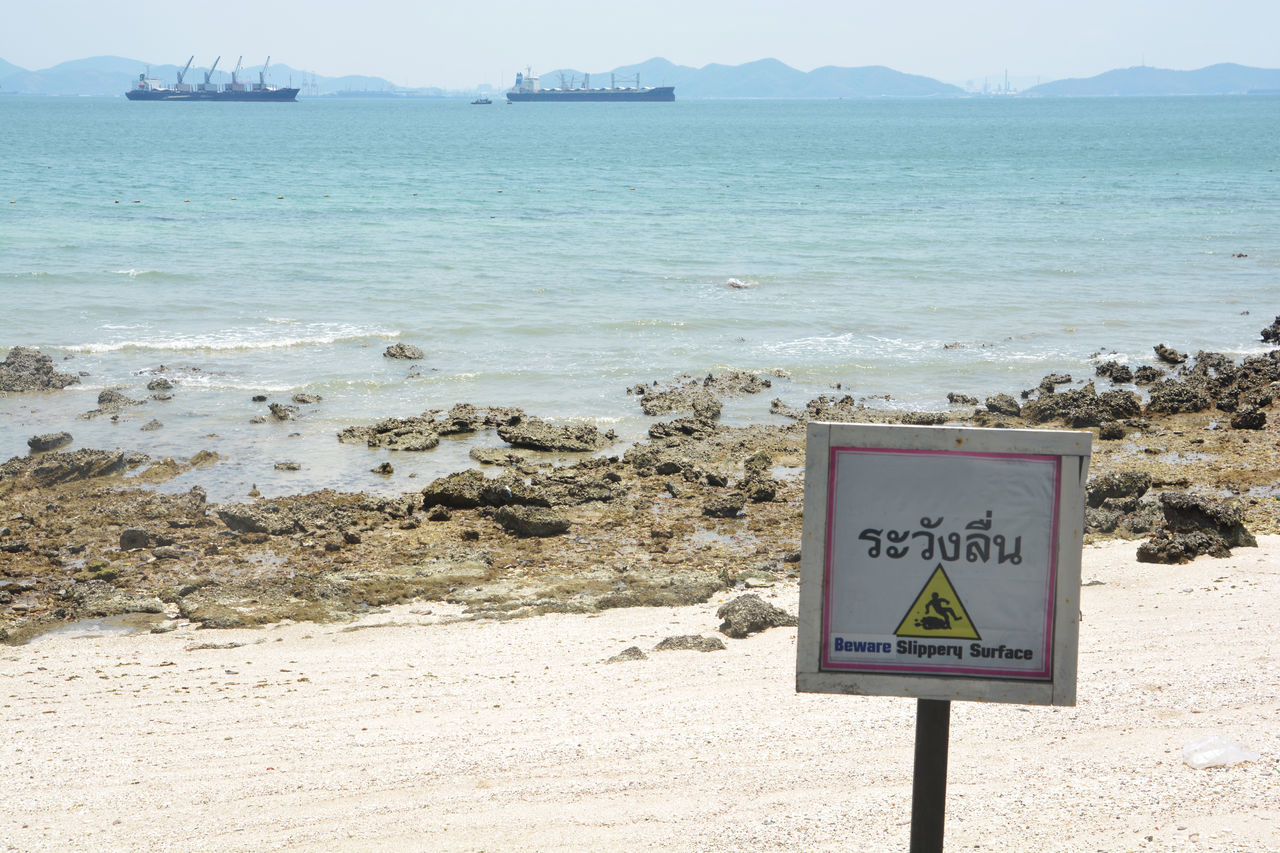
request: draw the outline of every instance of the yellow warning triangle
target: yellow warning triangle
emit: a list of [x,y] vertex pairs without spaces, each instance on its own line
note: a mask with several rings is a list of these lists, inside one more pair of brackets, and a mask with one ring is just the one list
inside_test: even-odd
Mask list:
[[978,633],[941,564],[939,563],[895,631],[896,636],[929,638],[982,639]]

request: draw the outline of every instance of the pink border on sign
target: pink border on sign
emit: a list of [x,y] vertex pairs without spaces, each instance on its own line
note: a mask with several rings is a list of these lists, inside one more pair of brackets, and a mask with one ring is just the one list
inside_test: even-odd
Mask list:
[[[830,447],[829,452],[826,533],[823,587],[821,669],[871,672],[973,675],[1024,680],[1045,680],[1051,678],[1053,617],[1055,599],[1059,528],[1059,503],[1061,490],[1062,456],[1008,453],[862,447]],[[840,453],[889,453],[958,456],[1018,460],[1052,464],[1054,468],[1054,483],[1048,583],[1046,590],[1044,631],[1041,654],[1044,665],[1040,671],[1016,670],[954,666],[837,662],[829,659],[830,639],[829,631],[831,602],[832,542],[834,526],[836,483],[838,467],[837,458]]]

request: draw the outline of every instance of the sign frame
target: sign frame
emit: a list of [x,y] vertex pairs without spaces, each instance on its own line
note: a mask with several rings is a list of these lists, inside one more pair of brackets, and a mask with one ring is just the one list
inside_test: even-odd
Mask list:
[[[1092,434],[1085,431],[1006,429],[809,422],[807,435],[800,595],[797,640],[796,691],[907,697],[926,699],[1069,706],[1075,705],[1082,539],[1084,527],[1084,497]],[[833,450],[864,453],[895,452],[951,457],[1057,458],[1050,578],[1052,659],[1044,672],[1028,676],[975,673],[938,675],[903,672],[850,671],[823,666],[826,609],[832,591],[827,588],[828,570],[852,572],[829,566],[830,526],[845,523],[856,528],[857,520],[836,519],[832,483]],[[885,603],[887,609],[901,611],[901,602]]]

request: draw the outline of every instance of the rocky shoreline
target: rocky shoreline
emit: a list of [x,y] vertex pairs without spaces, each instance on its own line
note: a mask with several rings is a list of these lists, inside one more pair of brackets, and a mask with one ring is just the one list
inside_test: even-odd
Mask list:
[[[476,465],[394,498],[331,491],[213,505],[199,487],[171,496],[146,488],[217,459],[204,450],[178,461],[119,451],[67,450],[73,431],[30,437],[31,453],[0,464],[0,642],[19,643],[70,620],[141,613],[161,632],[187,620],[205,627],[243,627],[285,620],[334,620],[415,598],[461,603],[472,618],[703,602],[721,589],[766,586],[799,572],[805,423],[810,420],[1094,430],[1085,536],[1140,539],[1139,560],[1177,562],[1252,544],[1252,534],[1280,532],[1280,460],[1273,417],[1280,390],[1280,349],[1236,362],[1216,352],[1185,355],[1161,343],[1153,348],[1161,367],[1124,365],[1098,357],[1094,377],[1046,376],[1037,388],[978,400],[953,390],[947,412],[910,412],[873,408],[849,395],[817,397],[800,410],[775,400],[771,410],[789,422],[730,427],[719,420],[725,398],[768,391],[769,374],[737,372],[626,388],[653,422],[648,439],[626,448],[593,426],[556,424],[515,409],[458,404],[449,410],[353,427],[336,436],[340,442],[429,453],[445,435],[496,434],[507,447],[471,450]],[[16,346],[0,366],[0,393],[59,390],[77,379],[53,371],[50,357]],[[105,390],[98,403],[104,413],[134,401]],[[1261,336],[1274,345],[1280,337],[1279,317]],[[546,452],[580,459],[553,465]]]

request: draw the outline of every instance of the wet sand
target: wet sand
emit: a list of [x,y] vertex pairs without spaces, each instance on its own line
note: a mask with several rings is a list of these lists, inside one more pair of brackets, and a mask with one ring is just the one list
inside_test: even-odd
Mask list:
[[[774,628],[713,652],[652,650],[664,636],[717,633],[716,608],[737,590],[688,607],[639,607],[511,620],[463,619],[460,604],[414,603],[373,611],[348,624],[278,623],[255,629],[201,630],[188,622],[163,635],[47,636],[25,646],[0,648],[0,789],[5,790],[0,849],[25,850],[904,850],[908,846],[914,702],[900,699],[795,694],[794,629]],[[952,718],[946,849],[1275,851],[1280,848],[1280,633],[1280,535],[1231,555],[1172,566],[1137,563],[1133,541],[1085,547],[1078,705],[1072,709],[955,703]],[[1222,735],[1262,754],[1260,761],[1195,771],[1181,761],[1185,743],[1210,733]],[[760,594],[794,613],[798,587],[784,577]],[[603,662],[633,644],[648,660]]]

